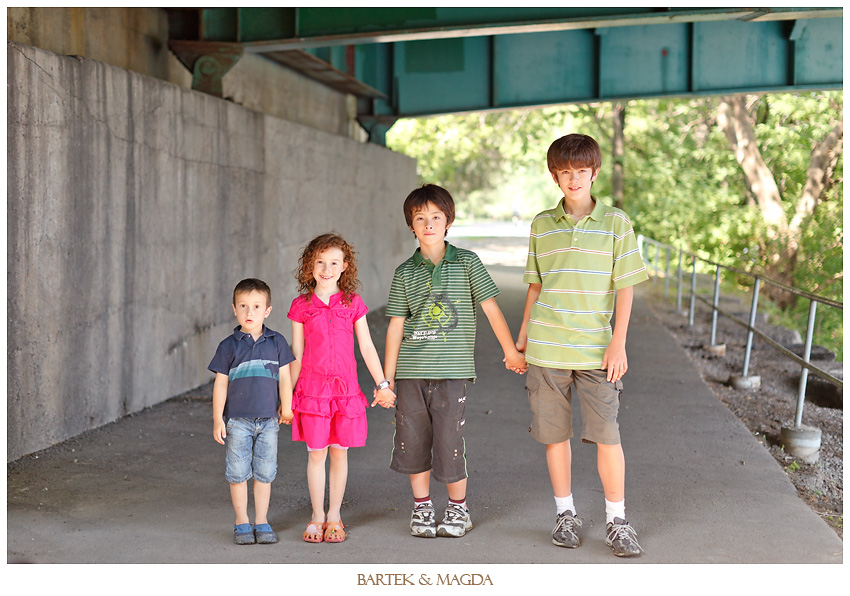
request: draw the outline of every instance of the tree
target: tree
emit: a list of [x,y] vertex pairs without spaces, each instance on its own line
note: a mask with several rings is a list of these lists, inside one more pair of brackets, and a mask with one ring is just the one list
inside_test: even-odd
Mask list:
[[[729,144],[743,172],[747,190],[754,199],[762,216],[766,233],[759,241],[765,258],[763,264],[767,277],[790,285],[794,284],[804,227],[813,216],[827,187],[831,184],[843,147],[843,122],[840,110],[833,119],[832,127],[823,137],[817,140],[811,152],[803,190],[789,208],[784,201],[774,175],[762,156],[754,126],[754,115],[750,112],[758,112],[759,97],[751,99],[749,109],[744,96],[734,96],[721,101],[718,108],[717,124],[725,134]],[[782,308],[794,303],[794,296],[773,286],[766,286],[766,293]]]
[[623,209],[624,191],[624,175],[625,137],[624,131],[625,125],[626,111],[625,104],[618,103],[613,105],[612,116],[613,131],[611,147],[612,153],[612,163],[611,192],[614,206]]
[[[417,158],[419,182],[433,182],[446,187],[454,196],[459,217],[510,218],[516,209],[526,218],[551,205],[558,197],[551,191],[554,187],[546,169],[546,152],[553,139],[569,132],[584,132],[593,136],[610,135],[606,114],[611,109],[605,104],[587,107],[572,105],[541,109],[524,109],[401,120],[394,125],[386,135],[389,148]],[[594,190],[607,194],[610,183],[610,170],[605,170],[594,185]]]
[[[708,97],[638,100],[615,104],[567,105],[548,108],[436,117],[398,122],[386,137],[391,148],[418,158],[420,181],[445,185],[455,197],[459,217],[509,217],[518,203],[525,218],[553,205],[559,197],[546,171],[545,154],[551,141],[564,134],[578,131],[595,137],[603,148],[603,165],[592,192],[604,202],[620,206],[631,216],[636,231],[721,264],[758,271],[778,281],[841,301],[843,292],[843,124],[843,93],[839,91],[724,98]],[[843,330],[840,313],[823,314],[817,320],[831,340],[817,340],[839,352]],[[795,305],[788,294],[777,294],[768,285],[764,287],[795,318],[805,322],[806,304]]]

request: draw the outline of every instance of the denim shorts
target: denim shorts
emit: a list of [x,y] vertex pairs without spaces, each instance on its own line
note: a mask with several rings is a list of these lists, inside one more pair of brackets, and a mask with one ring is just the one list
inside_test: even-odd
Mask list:
[[434,480],[444,483],[454,483],[467,477],[464,439],[463,434],[465,420],[466,381],[462,379],[436,380],[401,379],[396,382],[396,427],[390,468],[403,474],[416,474],[431,470]]
[[623,388],[622,381],[608,382],[606,370],[572,370],[547,368],[529,365],[525,384],[533,415],[529,431],[534,439],[543,444],[556,444],[564,442],[573,436],[572,423],[572,396],[578,397],[581,411],[582,425],[581,442],[608,445],[620,444],[619,426],[617,421],[621,392]]
[[230,484],[239,484],[253,477],[259,482],[270,484],[276,477],[279,424],[277,418],[229,418],[226,423],[226,466],[225,477]]

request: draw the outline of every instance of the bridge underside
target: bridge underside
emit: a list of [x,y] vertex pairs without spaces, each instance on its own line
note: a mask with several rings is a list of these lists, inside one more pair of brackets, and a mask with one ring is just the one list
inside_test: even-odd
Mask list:
[[259,54],[358,98],[358,118],[374,142],[383,143],[384,134],[397,118],[445,113],[649,97],[839,88],[843,85],[842,8],[393,8],[220,8],[170,10],[170,47],[193,73],[195,89],[221,95],[221,77],[245,53]]

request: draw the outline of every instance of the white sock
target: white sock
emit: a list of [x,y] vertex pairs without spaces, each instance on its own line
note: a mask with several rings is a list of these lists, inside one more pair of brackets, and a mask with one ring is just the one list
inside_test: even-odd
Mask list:
[[430,497],[429,495],[429,497],[419,500],[421,499],[414,499],[414,507],[422,506],[426,506],[433,507],[432,501]]
[[559,497],[555,496],[557,514],[560,514],[568,510],[572,512],[573,516],[577,515],[576,514],[576,510],[573,502],[573,498],[572,493],[566,497]]
[[612,523],[615,517],[625,520],[625,501],[613,502],[605,499],[606,511],[606,523]]
[[465,510],[469,509],[468,508],[467,505],[466,498],[460,501],[456,501],[451,499],[448,500],[449,504],[454,504],[461,507]]

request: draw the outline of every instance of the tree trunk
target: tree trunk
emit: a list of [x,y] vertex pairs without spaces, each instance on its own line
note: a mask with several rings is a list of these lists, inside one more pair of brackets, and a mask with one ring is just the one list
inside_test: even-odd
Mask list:
[[[839,122],[826,137],[813,150],[808,171],[808,179],[802,196],[798,199],[794,216],[789,224],[782,205],[782,200],[773,175],[762,158],[743,96],[735,96],[720,102],[717,124],[726,135],[732,150],[745,175],[747,187],[755,199],[768,230],[768,238],[760,241],[765,254],[764,272],[769,278],[792,286],[803,224],[814,212],[828,180],[829,173],[843,147],[843,123],[839,116]],[[767,283],[765,292],[781,309],[793,304],[796,296]]]
[[797,205],[796,212],[790,224],[791,230],[799,230],[805,220],[815,209],[820,196],[825,188],[828,181],[829,173],[843,148],[843,121],[840,121],[824,139],[813,150],[808,171],[808,178],[802,196]]
[[733,96],[721,102],[718,113],[718,124],[725,133],[738,162],[744,172],[747,186],[759,206],[763,219],[768,225],[769,233],[772,238],[785,236],[788,230],[788,223],[782,205],[782,199],[773,175],[763,160],[755,137],[755,133],[744,100],[744,96]]
[[625,144],[624,130],[626,109],[624,104],[616,103],[613,107],[613,112],[612,117],[613,121],[612,160],[613,161],[611,182],[612,188],[612,196],[615,207],[622,209],[624,196],[624,166]]

